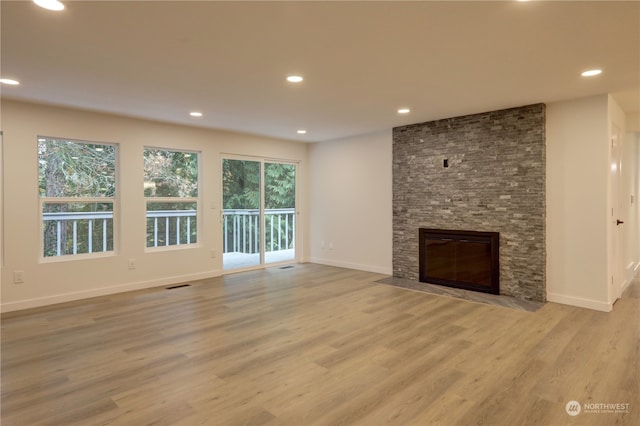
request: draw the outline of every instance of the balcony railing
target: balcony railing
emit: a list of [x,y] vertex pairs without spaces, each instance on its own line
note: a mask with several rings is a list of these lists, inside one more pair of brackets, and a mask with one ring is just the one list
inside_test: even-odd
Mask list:
[[[156,210],[146,212],[148,231],[147,247],[153,247],[175,245],[179,245],[183,243],[183,238],[181,238],[181,230],[183,229],[185,243],[190,245],[195,236],[191,230],[195,230],[197,210]],[[152,233],[148,230],[152,226]]]
[[[44,212],[43,217],[45,228],[45,234],[52,232],[54,233],[53,237],[45,237],[45,256],[53,256],[52,250],[55,250],[55,256],[60,256],[67,253],[66,248],[69,238],[71,238],[71,254],[78,254],[80,246],[83,253],[106,252],[110,244],[109,233],[112,233],[112,226],[113,212],[62,212],[48,213]],[[55,222],[55,228],[51,229],[48,225]],[[70,224],[71,236],[68,235],[69,226]],[[55,240],[54,247],[50,246]]]
[[[46,231],[50,234],[47,238],[49,247],[45,248],[46,256],[60,256],[65,254],[91,253],[108,251],[111,244],[113,212],[77,212],[51,213],[43,212],[43,219]],[[148,241],[146,246],[153,247],[195,243],[196,210],[159,210],[146,212]],[[223,210],[223,229],[224,253],[234,252],[243,253],[258,253],[260,248],[259,210]],[[295,209],[265,209],[265,248],[267,252],[291,249],[295,247]]]
[[[244,253],[248,254],[259,253],[260,247],[259,209],[228,209],[223,211],[223,253]],[[295,207],[286,209],[265,209],[265,251],[268,252],[291,249],[295,248]]]

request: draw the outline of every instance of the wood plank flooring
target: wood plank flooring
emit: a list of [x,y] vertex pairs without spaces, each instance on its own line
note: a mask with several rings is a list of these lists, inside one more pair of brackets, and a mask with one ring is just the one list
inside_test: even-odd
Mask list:
[[[190,286],[171,290],[149,289],[2,315],[2,425],[522,425],[640,425],[640,282],[636,281],[610,314],[550,303],[532,313],[375,284],[383,275],[304,263],[285,270],[274,268],[195,282]],[[628,413],[586,412],[586,404],[628,404]],[[564,408],[571,399],[583,404],[582,413],[570,417]]]

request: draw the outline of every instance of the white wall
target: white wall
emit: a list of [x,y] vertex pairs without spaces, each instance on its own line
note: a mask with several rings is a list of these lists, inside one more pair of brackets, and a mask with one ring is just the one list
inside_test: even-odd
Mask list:
[[604,95],[582,99],[547,104],[546,142],[547,240],[547,297],[549,301],[607,311],[612,309],[608,294],[607,250],[609,145],[608,140],[608,97]]
[[[300,161],[302,235],[307,235],[308,221],[305,217],[306,164],[308,145],[304,144],[192,127],[173,125],[69,109],[2,100],[2,129],[4,133],[4,230],[5,264],[3,270],[1,297],[3,311],[19,309],[87,297],[219,275],[221,271],[220,189],[220,153],[228,153]],[[44,262],[40,260],[40,235],[37,181],[37,135],[119,144],[119,166],[120,240],[119,249],[114,256],[82,260]],[[145,241],[142,154],[145,145],[201,151],[202,169],[200,193],[202,203],[197,247],[153,252],[145,251]],[[17,270],[24,271],[25,283],[13,284],[13,272]],[[137,266],[135,270],[128,270],[126,261],[135,257]],[[212,259],[209,254],[211,249],[217,250],[217,257]]]
[[392,274],[392,131],[388,130],[382,132],[326,142],[313,144],[309,150],[310,234],[310,258],[312,262],[388,274]]

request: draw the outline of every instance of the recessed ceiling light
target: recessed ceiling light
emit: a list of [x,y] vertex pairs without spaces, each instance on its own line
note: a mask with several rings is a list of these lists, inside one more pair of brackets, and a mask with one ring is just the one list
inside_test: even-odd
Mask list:
[[581,75],[585,77],[595,76],[601,74],[603,70],[599,69],[592,69],[594,70],[590,70],[582,72]]
[[1,80],[0,78],[0,83],[10,85],[18,85],[20,84],[19,81],[11,79],[6,78],[2,78]]
[[396,111],[400,114],[407,114],[411,111],[410,110],[409,108],[401,108]]
[[33,0],[35,4],[43,8],[54,11],[60,11],[64,9],[65,7],[60,1],[56,0]]
[[298,83],[303,81],[303,77],[301,76],[295,75],[291,75],[287,77],[287,81],[294,83]]
[[297,130],[297,133],[300,134],[306,134],[307,132],[306,130],[300,129],[302,130]]
[[191,115],[189,116],[196,117],[202,117],[203,115],[203,113],[195,111],[188,113]]

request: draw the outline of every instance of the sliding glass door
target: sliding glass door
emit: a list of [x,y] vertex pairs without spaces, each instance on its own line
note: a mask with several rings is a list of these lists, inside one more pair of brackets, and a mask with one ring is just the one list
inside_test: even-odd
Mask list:
[[223,208],[222,228],[223,236],[223,270],[230,270],[254,267],[262,264],[282,262],[295,260],[296,222],[296,165],[292,163],[278,162],[264,160],[229,158],[222,158]]
[[296,221],[295,186],[296,168],[294,164],[264,162],[264,183],[265,197],[264,201],[265,245],[265,263],[295,260],[295,233]]

